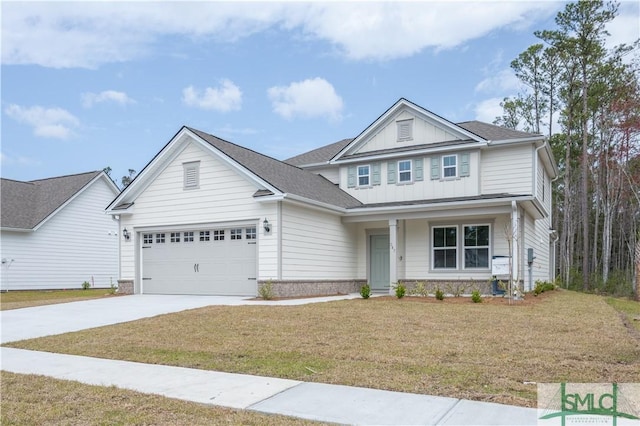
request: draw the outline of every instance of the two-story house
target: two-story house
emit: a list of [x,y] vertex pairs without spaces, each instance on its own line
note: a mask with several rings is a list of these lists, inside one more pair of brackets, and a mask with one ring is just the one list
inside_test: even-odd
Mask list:
[[464,283],[469,290],[474,287],[488,292],[494,258],[509,259],[515,280],[527,291],[535,280],[552,280],[554,236],[551,225],[551,182],[558,174],[550,148],[542,136],[507,129],[475,121],[455,124],[402,98],[354,139],[346,139],[282,162],[194,129],[183,127],[106,210],[119,219],[124,240],[121,245],[121,287],[135,293],[256,295],[260,284],[270,282],[278,295],[306,295],[356,292],[367,281],[377,291],[392,291],[394,283],[422,281],[431,287]]

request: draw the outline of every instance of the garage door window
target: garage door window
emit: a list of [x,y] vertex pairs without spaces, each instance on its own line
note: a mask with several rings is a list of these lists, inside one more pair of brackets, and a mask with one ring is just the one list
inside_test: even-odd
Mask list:
[[143,243],[146,244],[152,244],[153,242],[153,234],[143,234]]
[[242,229],[240,228],[230,229],[231,240],[241,240],[242,238]]
[[194,240],[194,232],[192,231],[188,231],[190,232],[184,232],[183,235],[183,241],[186,242],[193,242]]
[[180,241],[180,232],[172,232],[170,236],[170,239],[171,243],[179,243]]
[[223,241],[225,238],[224,233],[225,235],[225,231],[223,230],[214,230],[214,241]]
[[205,241],[210,241],[210,231],[200,231],[199,234],[199,240],[204,242]]
[[255,240],[256,238],[256,228],[255,226],[253,227],[249,227],[245,229],[245,233],[247,241],[248,240]]
[[156,243],[165,243],[165,233],[159,233],[157,234],[156,235]]

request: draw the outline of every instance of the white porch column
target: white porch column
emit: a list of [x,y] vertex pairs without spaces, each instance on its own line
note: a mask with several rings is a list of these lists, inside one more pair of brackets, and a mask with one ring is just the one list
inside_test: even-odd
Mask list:
[[519,220],[518,209],[516,201],[512,201],[511,228],[511,257],[512,271],[514,283],[515,285],[518,281],[519,275],[519,246],[518,242],[519,230]]
[[397,219],[389,219],[389,239],[390,247],[389,254],[390,258],[389,261],[390,283],[391,283],[390,290],[390,294],[396,293],[392,285],[397,284],[397,240],[398,242],[397,233]]

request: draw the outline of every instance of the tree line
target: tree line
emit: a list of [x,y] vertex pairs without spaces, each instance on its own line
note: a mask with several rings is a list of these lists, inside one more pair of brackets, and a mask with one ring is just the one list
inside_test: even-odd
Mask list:
[[553,225],[559,236],[556,264],[558,277],[563,287],[621,295],[638,295],[636,274],[640,273],[640,150],[640,62],[638,56],[640,42],[636,40],[633,44],[607,47],[608,34],[606,27],[618,14],[619,3],[597,0],[584,0],[567,4],[555,17],[555,28],[534,32],[541,41],[529,47],[510,63],[524,89],[514,97],[505,98],[501,104],[504,113],[493,122],[501,126],[547,135],[561,174],[553,183],[554,208]]

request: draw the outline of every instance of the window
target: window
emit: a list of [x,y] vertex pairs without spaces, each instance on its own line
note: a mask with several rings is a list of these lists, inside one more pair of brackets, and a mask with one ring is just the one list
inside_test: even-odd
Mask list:
[[183,241],[186,242],[193,242],[194,240],[194,233],[193,231],[183,232]]
[[413,139],[413,119],[397,121],[397,131],[398,141],[405,141]]
[[241,228],[237,228],[235,229],[231,229],[230,232],[230,239],[233,240],[241,240],[242,238],[242,230]]
[[184,189],[195,189],[199,188],[199,171],[200,161],[195,162],[183,163],[184,180]]
[[448,226],[446,227],[434,227],[432,232],[433,234],[433,269],[457,269],[457,226]]
[[370,167],[369,165],[365,165],[363,166],[358,166],[357,170],[358,176],[358,186],[369,186],[370,182]]
[[153,234],[143,234],[143,243],[146,244],[152,244],[153,242]]
[[404,160],[398,162],[398,179],[400,183],[407,182],[412,182],[412,164],[411,160]]
[[210,231],[200,231],[199,234],[199,241],[206,242],[206,241],[210,241]]
[[170,237],[171,244],[172,243],[179,243],[180,241],[180,232],[171,232]]
[[255,226],[253,227],[249,227],[245,229],[245,238],[248,240],[255,240],[257,236],[256,228]]
[[156,235],[156,243],[165,243],[165,233],[159,233],[157,234]]
[[214,241],[223,241],[225,238],[225,231],[223,230],[215,230],[213,231],[214,235]]
[[446,178],[457,177],[457,155],[448,155],[442,157],[443,177]]
[[490,231],[488,225],[471,225],[467,226],[464,226],[464,268],[489,268],[489,239]]

